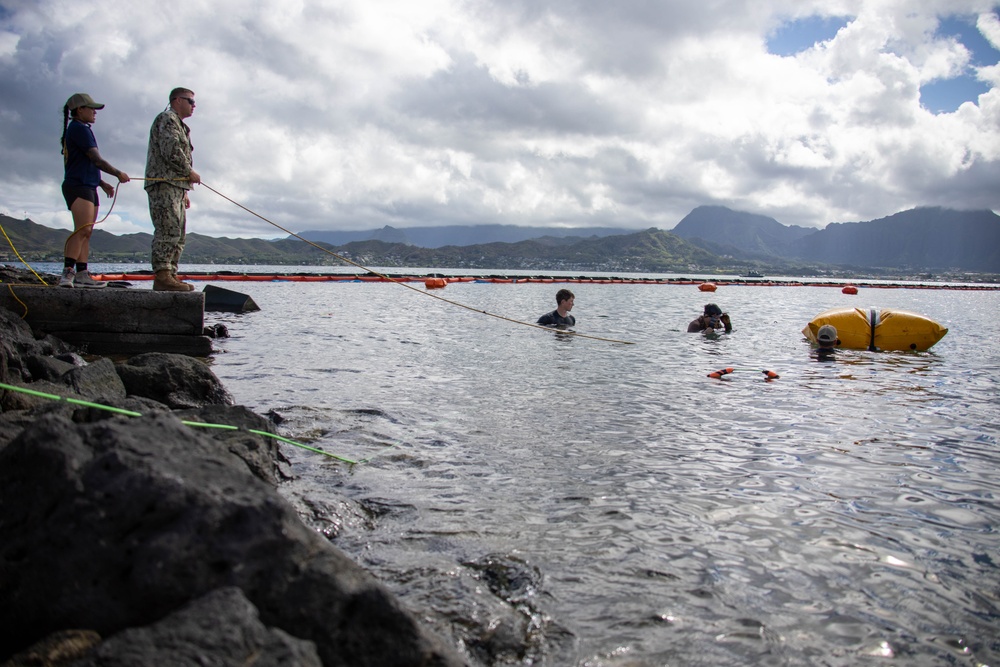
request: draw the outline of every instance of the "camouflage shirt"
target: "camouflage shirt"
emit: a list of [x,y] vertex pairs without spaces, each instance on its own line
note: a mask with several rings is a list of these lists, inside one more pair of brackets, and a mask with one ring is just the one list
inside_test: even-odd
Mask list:
[[[166,181],[171,184],[189,190],[193,187],[187,179],[190,175],[193,166],[192,155],[193,148],[190,141],[190,129],[173,110],[168,108],[157,116],[152,124],[150,132],[145,173],[146,179],[186,179],[182,180]],[[148,189],[159,181],[146,180],[144,188]]]

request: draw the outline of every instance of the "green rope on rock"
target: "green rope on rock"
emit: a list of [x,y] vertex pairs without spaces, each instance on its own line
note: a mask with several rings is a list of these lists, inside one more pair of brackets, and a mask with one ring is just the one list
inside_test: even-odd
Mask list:
[[[270,438],[313,452],[318,453],[351,465],[356,465],[360,462],[300,443],[285,437],[265,431],[256,429],[243,429],[238,426],[182,420],[183,424],[191,427],[210,428],[238,431],[242,430],[257,435]],[[131,417],[142,417],[142,413],[74,398],[39,391],[7,384],[0,382],[0,389],[8,390],[56,401],[64,401],[71,404],[98,409]]]

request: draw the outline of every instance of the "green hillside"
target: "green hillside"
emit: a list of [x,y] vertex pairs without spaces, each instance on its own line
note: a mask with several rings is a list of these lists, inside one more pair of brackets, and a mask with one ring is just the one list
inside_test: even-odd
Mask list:
[[[285,239],[279,240],[215,238],[189,232],[186,237],[184,262],[198,264],[222,264],[339,265],[344,263],[302,241]],[[4,239],[0,247],[0,261],[11,262],[17,259],[11,244],[26,261],[62,261],[64,245],[70,231],[49,228],[27,220],[19,220],[0,215],[0,223],[12,243]],[[147,233],[115,235],[96,228],[92,236],[90,262],[140,263],[149,263],[152,235]]]
[[[337,255],[364,266],[493,269],[636,271],[684,271],[722,269],[725,263],[718,257],[672,234],[654,228],[637,233],[582,239],[543,238],[518,242],[430,248],[374,240],[353,242],[336,247],[321,243],[314,245],[295,239],[277,240],[216,238],[188,233],[183,261],[190,264],[253,265],[347,265]],[[68,231],[48,228],[29,221],[0,216],[0,222],[20,255],[27,261],[60,261]],[[115,235],[96,229],[92,237],[90,261],[97,262],[146,263],[149,259],[151,234]],[[6,242],[0,249],[0,261],[17,261],[13,251]]]
[[[893,234],[895,257],[885,248],[875,258],[864,254],[874,234],[889,231],[890,224],[901,224],[897,218],[865,223],[831,226],[791,241],[758,224],[749,236],[753,251],[744,251],[719,241],[736,238],[734,230],[720,231],[711,219],[687,230],[690,239],[654,228],[621,235],[578,237],[545,236],[524,241],[428,247],[378,240],[355,241],[338,246],[289,238],[279,240],[220,238],[188,233],[183,264],[367,267],[416,267],[486,271],[519,270],[544,271],[690,273],[740,274],[751,269],[769,275],[928,278],[926,267],[956,267],[933,271],[940,276],[954,275],[969,280],[968,266],[981,271],[980,280],[995,281],[999,227],[992,215],[978,215],[973,225],[934,227]],[[11,244],[27,262],[61,262],[68,232],[0,215],[0,223],[11,241],[0,244],[0,262],[13,263],[18,261]],[[146,233],[115,235],[98,229],[93,234],[90,261],[148,265],[152,235]],[[930,238],[943,250],[954,240],[939,240],[940,234],[949,232],[961,239],[962,252],[937,252],[943,263],[931,262],[926,256]],[[779,258],[772,253],[784,245],[798,251]],[[824,239],[818,250],[809,245],[815,237]],[[919,242],[920,253],[902,253]]]

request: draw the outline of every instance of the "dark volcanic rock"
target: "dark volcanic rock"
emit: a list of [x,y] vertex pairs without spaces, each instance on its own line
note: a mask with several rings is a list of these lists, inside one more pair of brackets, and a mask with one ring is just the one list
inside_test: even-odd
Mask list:
[[315,643],[324,665],[462,665],[458,655],[423,630],[386,589],[300,520],[291,506],[274,489],[248,472],[246,465],[212,439],[187,427],[169,412],[141,418],[115,417],[88,424],[73,423],[63,411],[52,411],[29,426],[0,453],[0,623],[0,659],[56,631],[67,628],[91,629],[106,637],[130,628],[155,623],[188,603],[221,587],[237,586],[258,609],[262,623]]
[[24,365],[33,380],[44,380],[55,381],[62,377],[65,373],[76,367],[76,364],[54,357],[34,354],[24,357]]
[[[207,424],[202,433],[225,445],[226,450],[236,455],[242,460],[253,475],[276,486],[280,480],[289,478],[290,474],[281,470],[280,465],[289,463],[278,447],[277,440],[251,432],[275,433],[273,422],[253,412],[244,406],[210,405],[201,408],[175,411],[175,415],[186,422],[194,422]],[[233,428],[218,428],[222,425]]]
[[[100,358],[89,364],[77,365],[66,363],[51,357],[33,354],[20,359],[21,372],[8,378],[7,383],[16,386],[22,386],[33,391],[63,397],[67,397],[126,408],[126,391],[113,362],[105,358]],[[4,411],[29,409],[41,407],[52,402],[52,398],[20,392],[7,391],[0,394],[0,407]]]
[[259,620],[257,610],[238,588],[229,587],[216,590],[194,601],[155,624],[141,628],[128,629],[110,638],[98,647],[92,656],[74,663],[74,667],[131,667],[137,665],[207,665],[206,656],[217,656],[210,664],[222,667],[242,667],[246,665],[257,667],[322,667],[314,642],[294,638],[281,630],[265,627]]
[[149,353],[132,357],[118,365],[118,373],[129,395],[141,396],[155,400],[173,409],[196,408],[208,405],[229,405],[233,403],[232,398],[206,364],[200,360],[184,355],[161,353]]
[[0,382],[7,383],[31,378],[28,368],[27,359],[33,356],[51,354],[51,350],[46,349],[41,342],[36,340],[28,324],[7,309],[0,308],[0,330],[4,334],[0,339]]
[[4,667],[163,664],[244,665],[461,665],[464,658],[417,622],[395,596],[302,520],[274,487],[288,476],[270,421],[233,402],[207,364],[182,355],[146,354],[116,365],[107,359],[80,356],[71,345],[33,331],[14,313],[0,307],[0,382],[22,389],[0,389],[0,662]]
[[126,398],[126,390],[116,370],[115,364],[111,360],[104,358],[100,358],[91,363],[73,368],[62,375],[61,380],[77,394],[88,397],[90,401],[100,403],[112,403]]

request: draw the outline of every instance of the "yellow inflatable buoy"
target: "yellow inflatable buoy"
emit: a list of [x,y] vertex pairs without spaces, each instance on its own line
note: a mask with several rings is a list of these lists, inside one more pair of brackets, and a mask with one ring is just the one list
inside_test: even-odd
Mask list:
[[926,316],[903,310],[886,308],[882,309],[838,308],[825,311],[816,316],[801,332],[812,342],[816,344],[818,331],[821,326],[828,324],[836,328],[841,348],[867,350],[900,351],[906,350],[925,351],[947,335],[948,329]]

